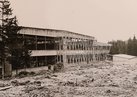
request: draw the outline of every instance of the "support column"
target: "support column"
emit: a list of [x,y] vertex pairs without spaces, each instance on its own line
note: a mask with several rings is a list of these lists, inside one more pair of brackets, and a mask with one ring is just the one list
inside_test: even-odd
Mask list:
[[93,63],[95,60],[95,47],[93,45],[92,49],[92,53]]
[[74,54],[72,57],[73,63],[74,65]]
[[62,56],[61,52],[62,46],[62,41],[60,37],[58,39],[58,50],[57,48],[58,51],[57,60],[58,58],[57,62],[60,63],[61,63],[61,54]]
[[[47,65],[47,57],[45,55],[45,65]],[[46,49],[46,36],[45,38],[45,51]]]
[[[36,45],[35,50],[37,50],[37,36],[35,36],[35,44],[36,42],[35,47]],[[36,65],[38,68],[38,59],[36,55]]]
[[83,56],[81,54],[81,63],[83,63]]
[[62,41],[63,49],[63,61],[64,67],[67,63],[67,60],[66,57],[67,59],[66,54],[67,47],[66,44],[66,37],[62,37]]

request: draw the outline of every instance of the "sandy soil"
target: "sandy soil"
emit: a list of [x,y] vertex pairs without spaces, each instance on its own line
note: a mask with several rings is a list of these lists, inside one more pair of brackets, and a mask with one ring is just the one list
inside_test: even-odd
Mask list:
[[98,62],[100,63],[95,63],[88,65],[82,65],[80,66],[78,65],[68,68],[65,72],[55,73],[54,74],[50,72],[44,72],[40,75],[29,77],[19,78],[15,78],[11,80],[0,81],[0,97],[137,97],[137,65],[125,64],[117,64],[109,62]]

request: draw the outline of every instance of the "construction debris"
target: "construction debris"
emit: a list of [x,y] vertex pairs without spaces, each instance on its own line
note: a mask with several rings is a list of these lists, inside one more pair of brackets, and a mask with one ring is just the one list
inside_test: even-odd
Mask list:
[[6,87],[0,88],[0,91],[4,91],[8,89],[12,88],[12,86],[10,86]]
[[[114,63],[108,62],[101,62],[92,64],[87,65],[75,66],[69,68],[64,72],[51,73],[50,71],[42,71],[38,73],[41,73],[35,76],[32,76],[20,78],[14,78],[16,79],[10,81],[6,81],[4,85],[2,81],[0,83],[0,93],[0,97],[136,97],[137,93],[137,66],[128,64],[126,65],[118,65]],[[3,96],[1,96],[1,95],[5,95]]]

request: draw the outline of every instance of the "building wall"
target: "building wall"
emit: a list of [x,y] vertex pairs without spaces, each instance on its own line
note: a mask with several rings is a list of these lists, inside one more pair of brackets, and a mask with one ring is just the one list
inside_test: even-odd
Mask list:
[[[52,65],[56,64],[61,63],[66,67],[75,64],[90,64],[91,62],[98,61],[102,61],[107,59],[107,54],[109,53],[110,49],[111,46],[109,44],[101,43],[97,42],[94,37],[76,33],[68,31],[61,30],[47,29],[36,28],[26,27],[21,27],[21,29],[18,33],[25,38],[29,40],[31,44],[30,44],[29,48],[32,52],[31,56],[33,60],[32,66],[30,67],[36,67]],[[11,68],[12,67],[8,65],[7,64],[5,69],[7,75],[10,74]],[[9,69],[6,69],[7,68]]]
[[[35,69],[32,67],[37,67],[53,65],[60,63],[62,63],[64,66],[65,67],[72,65],[79,64],[90,64],[91,62],[100,61],[106,60],[111,46],[109,44],[101,43],[97,42],[93,36],[90,36],[72,32],[68,31],[51,29],[34,28],[30,27],[21,27],[21,30],[18,32],[20,36],[30,41],[30,45],[29,48],[32,52],[31,56],[33,61],[30,66],[34,69],[28,69],[26,70],[30,71]],[[2,65],[2,61],[1,60],[2,56],[0,51],[0,77],[3,75],[7,76],[11,76],[12,74],[12,65],[14,64],[10,64],[10,61],[6,61],[6,63],[3,67]],[[46,69],[47,71],[47,68],[39,68],[41,69],[36,69],[37,72],[37,70]],[[18,47],[19,47],[24,43],[19,43]],[[2,41],[1,37],[0,36],[0,41]],[[19,70],[22,71],[23,69]]]
[[[107,59],[107,54],[108,54],[110,49],[110,45],[102,43],[98,43],[95,39],[94,37],[80,34],[68,31],[61,30],[47,29],[34,28],[26,27],[22,27],[22,29],[18,32],[21,34],[25,37],[29,39],[32,39],[37,44],[34,44],[30,47],[33,47],[32,51],[32,55],[31,56],[36,58],[37,61],[39,57],[44,56],[48,58],[50,56],[54,56],[53,60],[55,60],[54,64],[55,63],[60,63],[60,62],[66,65],[73,64],[81,64],[85,63],[87,64],[94,61],[101,61]],[[44,64],[49,65],[45,63],[46,58],[43,58]]]

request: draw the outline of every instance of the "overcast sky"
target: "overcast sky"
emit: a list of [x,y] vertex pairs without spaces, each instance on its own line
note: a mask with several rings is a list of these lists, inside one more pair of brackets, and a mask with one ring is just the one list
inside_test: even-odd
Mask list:
[[134,34],[137,35],[137,0],[10,0],[12,5],[10,6],[12,7],[14,11],[13,12],[17,17],[20,25],[27,26],[38,27],[56,29],[61,29],[79,33],[88,35],[96,37],[97,40],[101,42],[106,42],[112,40],[118,40],[116,39],[126,40],[130,37],[134,37]]

